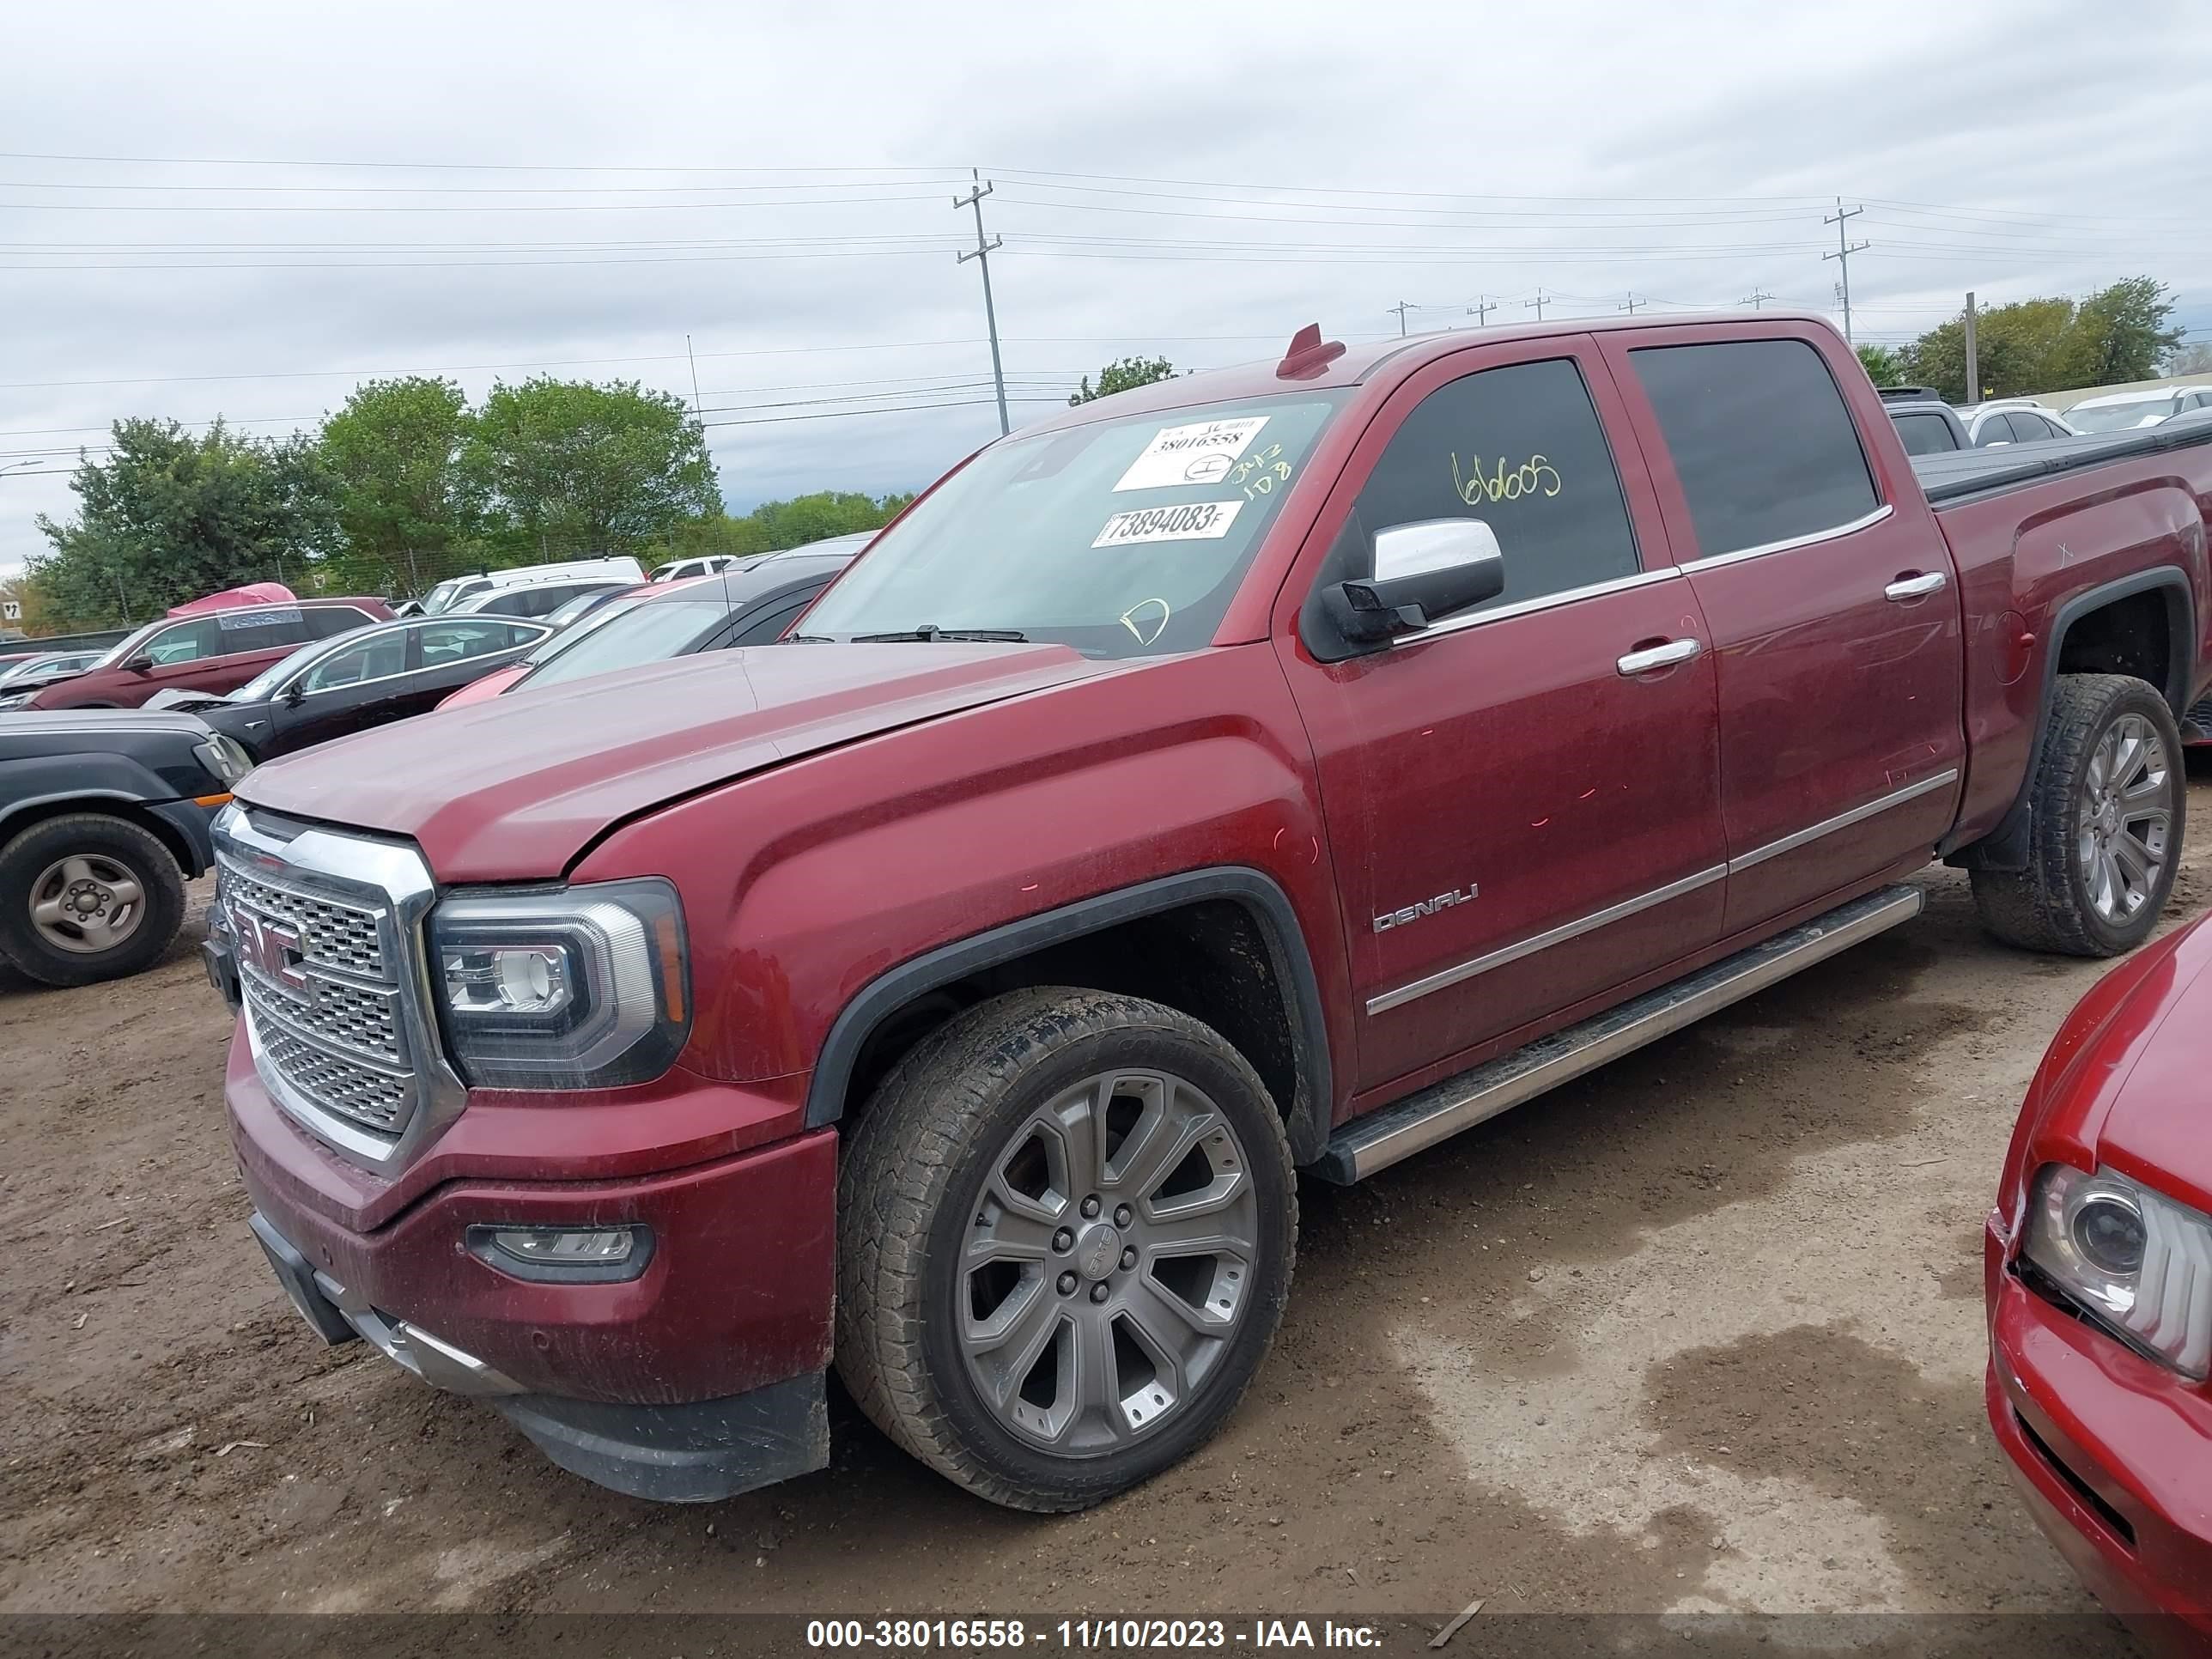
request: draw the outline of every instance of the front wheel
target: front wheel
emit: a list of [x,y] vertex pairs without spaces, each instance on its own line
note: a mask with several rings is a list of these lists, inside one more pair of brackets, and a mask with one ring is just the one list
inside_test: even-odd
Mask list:
[[885,1081],[848,1142],[841,1177],[837,1364],[847,1386],[875,1423],[915,1456],[993,1502],[1039,1512],[1084,1509],[1167,1468],[1205,1442],[1230,1414],[1256,1370],[1278,1326],[1291,1278],[1297,1222],[1295,1180],[1281,1118],[1249,1063],[1217,1032],[1177,1011],[1132,997],[1046,988],[1008,994],[968,1011],[918,1045]]
[[1982,921],[1993,934],[2017,946],[2087,957],[2117,956],[2140,945],[2154,928],[2175,880],[2185,822],[2185,781],[2179,730],[2164,697],[2147,682],[2120,674],[2061,675],[2030,786],[2030,859],[2022,872],[1972,870],[1972,886]]
[[160,957],[179,931],[185,907],[182,872],[171,852],[153,835],[137,825],[104,813],[74,813],[34,823],[0,847],[0,952],[27,976],[54,987],[75,987],[139,972]]

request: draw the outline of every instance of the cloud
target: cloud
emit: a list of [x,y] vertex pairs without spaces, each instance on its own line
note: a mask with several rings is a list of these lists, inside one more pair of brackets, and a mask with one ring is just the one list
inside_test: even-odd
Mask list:
[[[1687,4],[1650,23],[1593,0],[1514,12],[1460,6],[1056,9],[998,3],[959,10],[831,3],[605,8],[392,6],[371,13],[268,4],[188,14],[131,0],[100,15],[54,8],[11,19],[9,148],[58,155],[411,164],[301,167],[0,158],[1,307],[0,569],[37,550],[34,513],[67,514],[70,455],[120,415],[226,417],[272,434],[339,404],[359,372],[447,371],[475,394],[536,364],[607,359],[555,372],[634,379],[690,397],[691,343],[709,430],[732,504],[815,488],[913,489],[996,432],[976,268],[953,257],[975,225],[951,205],[970,167],[983,168],[1006,368],[1032,417],[1108,358],[1158,349],[1185,368],[1266,356],[1305,321],[1354,339],[1395,333],[1401,300],[1416,326],[1466,325],[1479,298],[1516,323],[1540,284],[1550,315],[1644,301],[1729,305],[1755,290],[1824,306],[1836,274],[1820,204],[1838,194],[1868,204],[1852,272],[1856,323],[1872,337],[1903,338],[1955,311],[1966,287],[1995,301],[2155,273],[2203,313],[2212,283],[2196,134],[2149,87],[2202,85],[2212,64],[2212,14],[2170,2],[2092,23],[2073,5],[1862,3],[1844,28],[1823,9]],[[865,401],[957,406],[852,414]]]

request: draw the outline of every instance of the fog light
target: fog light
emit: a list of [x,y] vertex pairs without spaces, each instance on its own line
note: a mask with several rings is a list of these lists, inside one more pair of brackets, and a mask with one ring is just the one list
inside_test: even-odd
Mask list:
[[515,1277],[544,1282],[589,1283],[628,1280],[641,1274],[650,1257],[653,1241],[650,1229],[638,1224],[573,1229],[480,1224],[467,1229],[468,1249],[497,1269]]

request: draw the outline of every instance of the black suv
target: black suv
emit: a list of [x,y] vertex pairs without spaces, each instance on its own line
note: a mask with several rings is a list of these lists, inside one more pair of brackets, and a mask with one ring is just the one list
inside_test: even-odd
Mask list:
[[252,763],[240,746],[190,715],[161,711],[75,710],[58,713],[0,714],[0,955],[27,976],[51,986],[76,986],[135,973],[155,963],[175,937],[185,913],[184,883],[212,867],[210,823]]

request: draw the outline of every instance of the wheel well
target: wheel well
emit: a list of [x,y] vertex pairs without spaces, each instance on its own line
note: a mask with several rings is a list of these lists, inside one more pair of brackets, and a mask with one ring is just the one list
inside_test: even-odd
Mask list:
[[181,872],[189,879],[201,874],[200,861],[185,836],[172,824],[136,802],[119,798],[97,796],[43,801],[0,819],[0,846],[39,823],[58,817],[83,814],[108,816],[127,822],[153,835],[173,857]]
[[2146,681],[2175,702],[2173,629],[2167,592],[2154,588],[2120,597],[2073,620],[2061,642],[2057,673],[2100,672],[2129,675]]
[[893,1010],[874,1025],[860,1048],[841,1103],[845,1116],[857,1116],[900,1059],[924,1037],[967,1008],[1005,993],[1041,985],[1064,985],[1142,997],[1171,1006],[1214,1028],[1250,1062],[1285,1118],[1296,1126],[1308,1089],[1301,1071],[1283,972],[1264,929],[1250,910],[1234,899],[1198,901],[1129,920],[1022,954],[923,992]]

